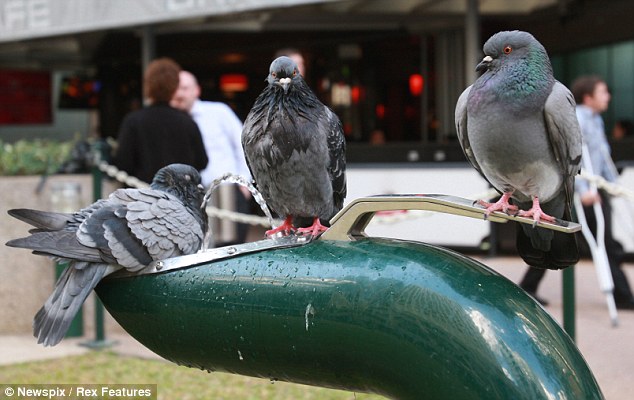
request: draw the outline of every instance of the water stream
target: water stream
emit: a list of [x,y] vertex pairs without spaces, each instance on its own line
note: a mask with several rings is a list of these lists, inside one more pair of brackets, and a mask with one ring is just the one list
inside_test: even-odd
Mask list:
[[[252,183],[250,179],[248,179],[243,176],[230,173],[227,173],[222,176],[214,180],[205,194],[201,207],[205,210],[215,190],[223,183],[231,183],[238,184],[245,187],[249,190],[257,204],[259,205],[265,215],[268,219],[270,226],[274,226],[274,219],[262,195]],[[211,224],[209,224],[203,243],[201,251],[204,251],[208,249],[210,243],[212,243],[213,233],[211,228]]]

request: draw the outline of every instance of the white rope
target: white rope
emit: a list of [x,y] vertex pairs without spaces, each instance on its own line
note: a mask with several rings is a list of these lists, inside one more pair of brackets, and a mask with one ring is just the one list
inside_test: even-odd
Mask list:
[[125,171],[119,170],[116,166],[110,165],[105,161],[101,161],[98,166],[101,171],[114,178],[118,181],[130,187],[137,188],[147,188],[151,185],[135,177],[128,175]]
[[[229,220],[233,222],[270,227],[268,218],[259,216],[239,213],[234,211],[218,208],[214,206],[208,206],[206,210],[208,215],[212,217]],[[634,191],[628,189],[620,185],[609,182],[600,176],[589,174],[583,169],[579,177],[593,183],[599,188],[604,190],[611,195],[617,197],[623,197],[634,202]],[[432,216],[437,213],[426,211],[419,211],[413,210],[397,213],[380,213],[374,217],[373,222],[384,224],[394,224],[402,221]],[[136,188],[148,188],[149,184],[118,169],[114,166],[102,161],[98,164],[100,170],[104,172],[118,181],[128,186]],[[491,199],[499,196],[496,190],[492,188],[485,192],[468,196],[466,198],[477,199]]]
[[602,189],[612,196],[617,197],[623,197],[631,201],[634,201],[634,191],[626,188],[624,186],[609,182],[602,177],[588,173],[587,171],[582,169],[580,175],[580,177],[597,186],[597,188]]
[[271,227],[268,218],[253,215],[245,214],[225,209],[218,208],[214,206],[209,206],[205,209],[209,217],[214,217],[216,218],[229,220],[233,222],[254,225],[260,225],[264,227]]

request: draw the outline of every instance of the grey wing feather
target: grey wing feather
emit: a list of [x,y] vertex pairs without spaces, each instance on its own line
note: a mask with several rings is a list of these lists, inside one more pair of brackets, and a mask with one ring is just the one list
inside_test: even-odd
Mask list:
[[568,205],[572,200],[574,180],[574,176],[579,173],[581,157],[581,143],[582,137],[575,111],[575,103],[574,98],[569,90],[562,84],[556,81],[551,93],[545,102],[544,115],[549,138],[553,151],[561,171],[564,177],[565,185],[566,198]]
[[14,247],[30,249],[36,254],[45,255],[66,260],[75,259],[79,259],[83,261],[98,262],[103,262],[100,252],[96,249],[84,246],[79,243],[74,232],[60,231],[53,232],[45,231],[41,232],[36,232],[27,237],[10,240],[6,245],[10,247]]
[[252,177],[257,186],[257,181],[254,174],[254,167],[251,162],[251,153],[249,150],[255,138],[261,134],[262,126],[258,123],[262,118],[262,113],[257,113],[256,109],[252,109],[245,120],[242,133],[241,142],[247,166]]
[[[125,217],[127,225],[132,233],[146,249],[153,260],[159,260],[180,255],[193,253],[197,251],[202,243],[204,235],[203,229],[200,223],[177,198],[162,192],[163,198],[156,201],[149,201],[148,197],[145,202],[141,197],[138,201],[129,204]],[[131,267],[135,270],[139,265]]]
[[458,139],[466,158],[473,167],[484,177],[484,176],[480,167],[476,160],[471,147],[468,136],[468,119],[467,104],[469,95],[472,85],[467,87],[460,96],[456,104],[455,113],[455,122]]
[[328,123],[327,141],[330,154],[330,160],[329,171],[331,175],[332,183],[334,205],[337,213],[343,206],[343,202],[347,193],[347,187],[345,170],[346,168],[346,162],[345,158],[346,144],[344,135],[342,125],[338,117],[330,109],[326,108],[329,124]]

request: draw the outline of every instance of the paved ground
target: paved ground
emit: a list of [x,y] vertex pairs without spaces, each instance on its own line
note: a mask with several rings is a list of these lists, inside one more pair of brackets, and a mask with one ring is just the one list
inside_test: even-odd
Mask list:
[[[577,303],[577,342],[580,349],[594,373],[607,400],[629,400],[633,398],[631,389],[634,376],[634,311],[620,311],[619,316],[619,327],[612,327],[603,296],[599,290],[593,266],[589,261],[583,261],[576,267]],[[90,339],[67,339],[54,348],[44,348],[36,344],[34,338],[29,335],[22,336],[0,336],[0,363],[4,365],[28,361],[60,357],[91,351],[79,344]],[[562,321],[561,292],[561,272],[548,272],[540,288],[539,295],[549,300],[550,304],[546,309],[557,321]],[[516,283],[524,273],[524,265],[520,259],[509,257],[497,257],[479,259]],[[118,343],[111,348],[124,355],[152,358],[159,358],[127,335],[120,334],[107,336]],[[634,264],[627,264],[626,269],[630,282],[634,283]]]

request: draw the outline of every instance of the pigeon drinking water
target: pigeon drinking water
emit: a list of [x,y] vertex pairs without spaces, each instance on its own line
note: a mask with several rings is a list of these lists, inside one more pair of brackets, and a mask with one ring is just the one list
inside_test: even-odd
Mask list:
[[[496,211],[510,212],[539,221],[553,222],[562,218],[570,221],[574,176],[579,173],[581,153],[581,134],[575,112],[575,101],[569,90],[555,79],[546,50],[531,34],[519,30],[495,33],[484,45],[485,56],[475,70],[485,72],[462,93],[457,103],[455,114],[457,130],[462,148],[468,160],[502,196],[498,202],[492,204],[480,201],[489,213]],[[558,269],[575,264],[579,258],[575,236],[522,224],[517,236],[517,246],[520,256],[530,265],[543,268]]]
[[268,84],[256,101],[245,121],[242,137],[242,142],[247,162],[257,186],[270,208],[285,219],[282,225],[266,232],[267,236],[280,232],[288,234],[296,230],[292,223],[309,217],[313,223],[311,227],[297,229],[297,233],[306,233],[314,236],[327,229],[320,221],[327,221],[342,208],[346,192],[345,163],[345,141],[340,120],[330,109],[320,102],[304,81],[294,61],[283,55],[272,62],[267,79]]
[[10,215],[34,226],[30,236],[9,241],[7,246],[31,249],[36,254],[49,256],[69,263],[56,283],[53,293],[36,315],[34,321],[34,336],[45,346],[55,345],[63,338],[73,318],[90,292],[104,276],[122,268],[132,271],[139,271],[153,261],[176,256],[194,253],[200,248],[207,225],[206,215],[201,207],[204,192],[198,171],[189,165],[173,164],[163,168],[157,172],[149,189],[118,189],[107,198],[98,201],[88,207],[73,213],[58,213],[25,209],[9,210]]

